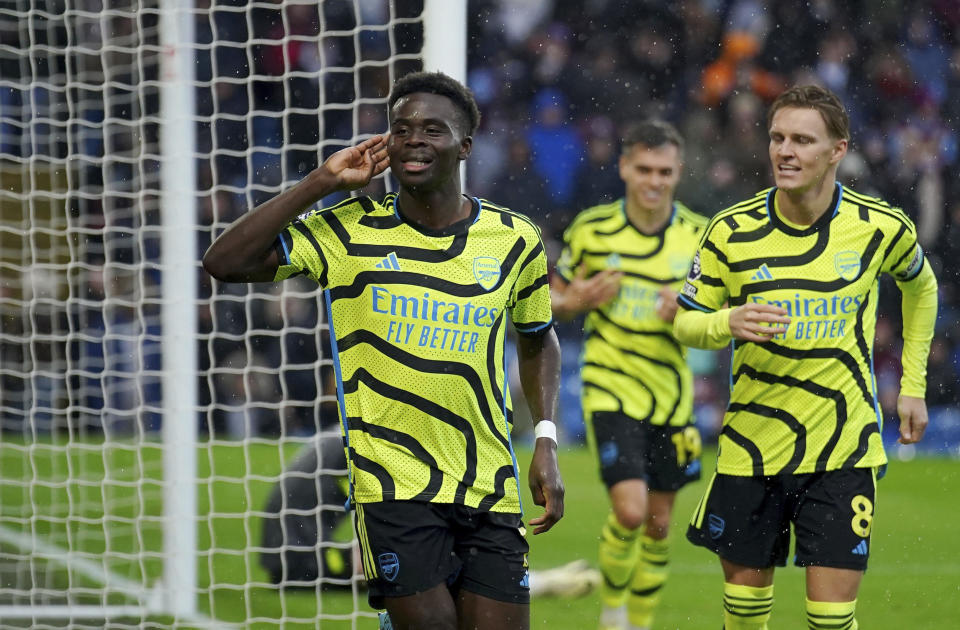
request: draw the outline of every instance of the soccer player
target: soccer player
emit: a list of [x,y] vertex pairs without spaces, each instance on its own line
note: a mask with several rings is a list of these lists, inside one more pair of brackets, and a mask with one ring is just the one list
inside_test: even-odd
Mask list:
[[708,227],[678,300],[681,308],[673,327],[682,343],[707,348],[733,345],[730,400],[720,435],[717,468],[688,528],[688,539],[718,554],[724,575],[724,622],[726,630],[766,628],[772,608],[774,567],[786,564],[792,524],[796,541],[794,564],[805,567],[808,628],[856,629],[855,602],[870,552],[870,537],[877,499],[875,482],[887,462],[881,440],[880,417],[872,365],[879,274],[891,274],[903,293],[903,373],[898,407],[901,443],[920,441],[927,425],[925,394],[926,360],[936,318],[938,284],[917,240],[915,226],[900,209],[848,189],[835,180],[838,165],[848,150],[849,122],[843,105],[832,92],[816,86],[790,87],[773,102],[768,112],[769,154],[776,186],[717,214]]
[[[350,476],[350,494],[372,606],[387,609],[393,629],[528,628],[527,552],[519,493],[519,477],[511,441],[511,404],[506,384],[504,337],[508,319],[519,333],[517,351],[521,380],[538,434],[528,477],[535,503],[545,506],[545,512],[529,521],[536,534],[547,531],[562,517],[564,490],[557,463],[554,417],[559,383],[559,345],[552,323],[546,259],[538,230],[526,217],[460,192],[459,164],[469,156],[480,115],[470,90],[442,73],[413,73],[398,80],[388,99],[389,131],[334,154],[298,184],[237,220],[213,243],[204,257],[204,267],[220,280],[242,282],[281,280],[304,273],[324,288],[334,356],[340,412]],[[358,189],[389,167],[401,188],[379,200],[359,196],[322,210],[306,210],[329,193]]]
[[682,170],[683,140],[674,127],[662,121],[646,121],[628,128],[622,143],[618,172],[626,187],[623,199],[586,209],[576,217],[564,234],[565,244],[552,285],[553,313],[560,320],[586,313],[582,363],[582,406],[589,438],[599,457],[600,476],[607,487],[612,509],[600,537],[599,562],[603,577],[600,628],[649,628],[668,572],[670,518],[677,490],[700,476],[700,436],[693,422],[693,387],[683,348],[671,334],[677,296],[707,220],[673,199]]

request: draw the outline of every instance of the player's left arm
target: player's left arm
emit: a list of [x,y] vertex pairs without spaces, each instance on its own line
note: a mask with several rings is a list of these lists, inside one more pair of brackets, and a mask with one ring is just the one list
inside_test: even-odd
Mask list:
[[[518,333],[517,351],[521,384],[535,425],[542,420],[554,420],[556,416],[560,377],[560,346],[552,322],[551,298],[544,247],[537,227],[530,223],[517,225],[524,240],[532,246],[520,267],[507,305],[514,327]],[[538,437],[535,442],[535,448],[528,475],[528,479],[534,502],[545,508],[544,514],[530,520],[535,535],[547,531],[562,517],[564,509],[564,488],[557,461],[557,442],[549,437]]]
[[[553,420],[556,416],[560,376],[560,345],[552,325],[545,334],[518,334],[517,349],[520,380],[534,423],[544,419]],[[539,437],[536,441],[528,475],[528,479],[534,503],[545,508],[544,514],[530,520],[529,524],[535,528],[533,533],[538,534],[547,531],[562,518],[564,510],[564,485],[559,471],[556,441],[548,437]]]
[[928,421],[927,410],[925,401],[927,360],[936,322],[938,304],[937,281],[928,261],[923,261],[922,267],[916,275],[907,280],[897,279],[897,283],[902,293],[903,345],[901,360],[903,371],[897,408],[900,419],[900,443],[907,444],[922,440]]

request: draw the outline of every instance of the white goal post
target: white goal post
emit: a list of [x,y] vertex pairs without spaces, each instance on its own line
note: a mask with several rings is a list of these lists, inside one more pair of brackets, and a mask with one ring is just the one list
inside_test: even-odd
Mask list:
[[[375,624],[356,576],[332,576],[325,559],[350,556],[350,525],[312,547],[266,547],[263,522],[273,517],[293,539],[286,517],[314,519],[320,509],[342,510],[342,505],[299,506],[284,498],[273,513],[266,500],[282,479],[314,479],[315,473],[287,469],[293,459],[312,449],[336,402],[320,292],[307,283],[220,285],[201,272],[201,252],[235,217],[298,180],[331,153],[386,128],[386,97],[393,80],[414,69],[439,70],[466,82],[467,0],[15,0],[0,4],[0,619],[4,628],[304,627],[353,628]],[[317,575],[295,577],[287,553],[315,554]],[[262,558],[273,551],[282,561],[281,579],[265,570]],[[334,475],[340,467],[319,460],[317,471]],[[371,185],[375,192],[390,186],[386,177]]]

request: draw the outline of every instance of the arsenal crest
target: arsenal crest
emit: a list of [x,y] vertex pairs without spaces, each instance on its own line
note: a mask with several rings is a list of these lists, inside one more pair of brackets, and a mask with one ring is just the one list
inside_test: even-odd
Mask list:
[[378,555],[378,561],[383,577],[387,580],[392,582],[396,579],[399,573],[399,560],[396,554],[397,553],[389,552]]
[[839,276],[843,279],[849,281],[855,280],[859,275],[861,267],[861,259],[859,254],[854,251],[847,250],[847,251],[840,252],[835,255],[835,268]]
[[723,533],[725,529],[725,520],[717,515],[709,514],[708,517],[708,530],[712,539],[718,539]]
[[488,291],[496,286],[500,278],[501,274],[500,261],[492,257],[475,257],[473,263],[473,270],[475,278],[480,286],[484,289]]

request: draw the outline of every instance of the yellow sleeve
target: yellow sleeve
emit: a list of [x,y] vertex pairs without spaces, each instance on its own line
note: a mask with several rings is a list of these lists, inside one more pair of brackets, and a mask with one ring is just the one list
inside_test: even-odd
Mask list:
[[909,280],[897,282],[902,294],[903,337],[904,341],[901,360],[903,371],[901,382],[901,395],[924,398],[926,391],[927,360],[936,322],[938,304],[937,281],[928,261],[924,261],[923,267],[917,275]]
[[550,290],[547,272],[547,261],[540,234],[531,222],[523,234],[526,241],[534,244],[522,260],[527,260],[526,265],[520,269],[511,291],[510,303],[506,306],[510,312],[510,317],[517,331],[524,334],[545,332],[553,321]]
[[674,335],[678,341],[687,346],[714,350],[722,348],[728,345],[732,339],[729,323],[730,315],[732,309],[728,308],[712,312],[705,312],[694,310],[687,310],[681,306],[674,320]]

